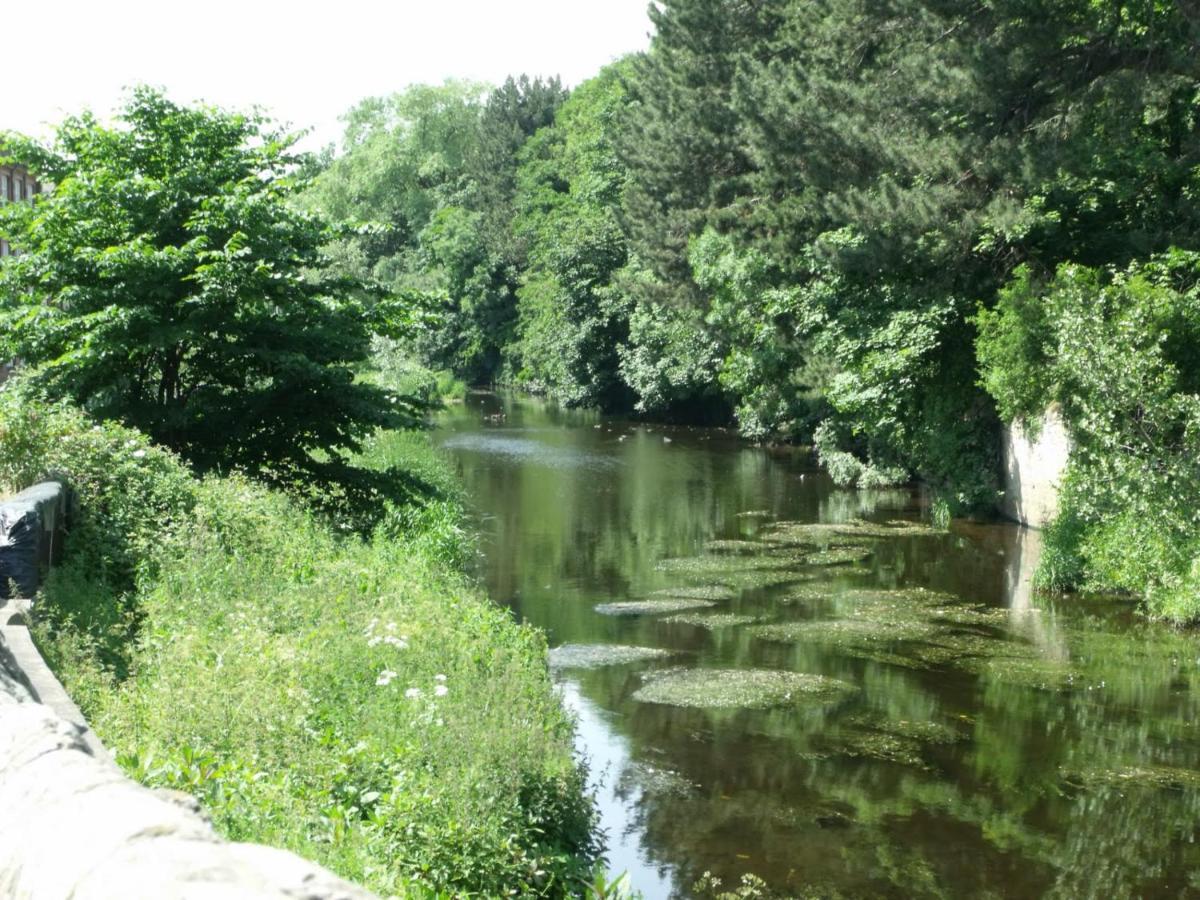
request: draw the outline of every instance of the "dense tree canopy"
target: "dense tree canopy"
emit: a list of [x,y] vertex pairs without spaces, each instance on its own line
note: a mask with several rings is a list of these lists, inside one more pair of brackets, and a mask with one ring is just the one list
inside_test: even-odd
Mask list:
[[402,331],[408,310],[362,284],[330,273],[321,249],[335,233],[319,217],[299,211],[290,201],[300,186],[288,139],[256,118],[176,105],[154,90],[137,89],[111,128],[87,114],[64,121],[50,149],[15,137],[6,138],[7,151],[55,186],[34,204],[4,207],[1,229],[20,252],[0,266],[0,356],[18,356],[44,393],[72,399],[95,415],[136,426],[203,469],[238,467],[285,485],[327,485],[353,493],[370,488],[345,459],[375,427],[413,425],[420,410],[405,398],[356,380],[351,366],[367,358],[372,330]]
[[[1050,367],[1050,343],[1033,326],[1061,336],[1073,322],[1058,298],[1064,264],[1092,272],[1071,290],[1093,292],[1080,303],[1138,306],[1140,290],[1113,287],[1167,254],[1200,250],[1200,18],[1189,4],[1170,0],[998,0],[965,4],[948,0],[663,0],[650,7],[655,31],[650,48],[583,83],[564,104],[556,83],[513,79],[484,101],[454,189],[443,193],[412,246],[406,278],[438,292],[444,324],[410,346],[413,353],[475,381],[502,381],[549,393],[563,401],[693,421],[731,422],[756,439],[810,440],[840,481],[877,484],[919,477],[933,488],[939,516],[991,509],[999,497],[999,433],[1017,395],[1034,408],[1055,399],[1046,371],[1065,372],[1065,347]],[[1080,445],[1089,441],[1084,407],[1063,404]],[[1119,310],[1106,314],[1108,342],[1132,326]],[[1200,451],[1186,426],[1174,452]],[[1093,503],[1081,520],[1095,524],[1111,514]],[[362,153],[349,134],[347,162]],[[1130,397],[1110,408],[1139,409]],[[1004,329],[987,317],[997,307]]]

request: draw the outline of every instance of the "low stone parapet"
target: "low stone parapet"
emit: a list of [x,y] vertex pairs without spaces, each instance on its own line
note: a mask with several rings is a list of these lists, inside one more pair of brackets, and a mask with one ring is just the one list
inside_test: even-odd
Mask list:
[[56,561],[62,552],[63,535],[69,510],[69,494],[64,485],[56,481],[49,481],[34,486],[0,502],[0,600],[12,596],[30,598],[37,592],[41,570]]
[[81,724],[68,721],[37,699],[6,641],[0,636],[0,896],[17,900],[285,900],[369,900],[373,895],[292,854],[263,846],[225,842],[218,837],[188,795],[150,790],[126,778],[108,759],[97,757]]

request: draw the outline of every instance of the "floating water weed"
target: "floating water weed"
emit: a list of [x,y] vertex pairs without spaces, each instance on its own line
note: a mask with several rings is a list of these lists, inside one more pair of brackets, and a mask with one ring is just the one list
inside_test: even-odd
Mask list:
[[567,644],[550,650],[549,655],[550,667],[556,669],[582,669],[641,662],[652,659],[664,658],[673,655],[672,651],[656,648],[615,645],[591,644]]
[[967,662],[966,666],[986,680],[1050,691],[1066,691],[1087,687],[1087,679],[1066,661],[1031,654],[1027,655],[999,655]]
[[1200,772],[1193,770],[1173,767],[1133,765],[1114,769],[1093,769],[1081,771],[1062,770],[1064,779],[1070,784],[1081,787],[1114,786],[1123,788],[1132,787],[1142,787],[1155,789],[1200,790]]
[[707,553],[742,555],[755,555],[760,554],[772,548],[758,541],[726,539],[708,541],[704,546]]
[[750,570],[728,573],[720,577],[724,583],[740,590],[754,590],[806,581],[817,577],[813,574],[791,569],[779,569],[777,570]]
[[855,716],[847,720],[850,724],[875,731],[888,733],[930,744],[952,744],[964,740],[964,735],[955,726],[927,720],[904,720],[881,717]]
[[820,566],[831,566],[844,565],[864,561],[872,555],[874,551],[867,547],[851,545],[849,546],[837,547],[808,554],[804,559],[806,564]]
[[676,771],[657,767],[645,762],[631,761],[621,772],[616,785],[616,791],[626,793],[633,789],[638,789],[645,793],[661,797],[672,796],[683,797],[693,795],[700,787]]
[[799,564],[805,558],[801,556],[780,557],[776,556],[741,557],[730,555],[703,555],[692,557],[679,557],[662,559],[654,567],[659,571],[689,575],[708,575],[747,571],[770,571],[782,569]]
[[851,534],[856,537],[865,537],[880,538],[942,536],[945,532],[929,524],[905,520],[892,520],[882,523],[877,523],[855,520],[842,527],[842,533]]
[[835,738],[828,738],[820,743],[832,752],[844,756],[859,758],[866,758],[895,763],[921,769],[930,768],[921,755],[922,746],[919,741],[900,735],[870,731],[851,730],[840,734]]
[[859,690],[855,685],[820,675],[760,669],[724,670],[709,669],[677,670],[653,674],[634,695],[634,699],[644,702],[696,708],[749,708],[762,709],[779,706],[822,704],[839,701]]
[[594,607],[596,612],[607,615],[654,615],[715,606],[715,602],[699,599],[695,599],[675,598],[677,599],[663,599],[628,601],[600,604]]
[[722,601],[734,600],[739,593],[726,585],[697,585],[699,586],[669,588],[655,591],[648,596],[652,598],[697,599],[703,600]]
[[715,613],[711,614],[699,613],[686,613],[665,618],[663,621],[675,624],[683,624],[706,628],[710,630],[733,627],[754,623],[758,621],[757,617],[725,613]]
[[847,619],[790,622],[758,626],[751,629],[756,638],[772,642],[795,643],[807,643],[838,646],[887,643],[903,640],[916,640],[927,637],[938,632],[936,626],[918,621],[902,621]]

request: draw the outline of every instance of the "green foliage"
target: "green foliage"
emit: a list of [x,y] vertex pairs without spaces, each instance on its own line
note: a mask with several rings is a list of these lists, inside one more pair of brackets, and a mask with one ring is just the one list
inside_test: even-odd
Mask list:
[[0,213],[0,228],[22,252],[0,265],[0,356],[21,358],[32,370],[28,377],[50,397],[71,399],[100,419],[115,419],[137,428],[203,470],[238,468],[276,484],[310,489],[315,484],[338,483],[343,499],[363,505],[387,486],[365,480],[346,460],[375,428],[413,426],[424,410],[412,400],[354,380],[351,366],[367,357],[371,328],[404,331],[405,304],[391,301],[370,307],[368,286],[331,275],[320,249],[334,232],[317,217],[298,211],[290,202],[301,185],[289,140],[258,119],[205,108],[180,107],[149,88],[134,89],[112,129],[87,114],[64,121],[50,150],[19,138],[6,138],[7,151],[56,185],[34,205],[11,204]]
[[[1035,286],[1024,272],[1002,294],[995,312],[981,315],[980,356],[985,363],[984,378],[1002,406],[1027,415],[1057,401],[1073,444],[1069,474],[1063,486],[1061,516],[1047,534],[1048,554],[1040,579],[1055,588],[1086,586],[1142,594],[1152,612],[1182,622],[1200,617],[1200,516],[1196,513],[1200,487],[1200,257],[1197,253],[1177,250],[1122,270],[1101,270],[1066,264],[1044,286]],[[1009,356],[1002,352],[1012,346],[1026,351]]]
[[[187,526],[196,500],[196,483],[175,455],[150,443],[142,433],[113,423],[94,424],[67,403],[42,403],[20,378],[0,387],[0,493],[17,491],[49,478],[62,480],[72,493],[72,512],[65,537],[71,565],[51,571],[47,590],[59,592],[71,600],[54,615],[70,620],[72,628],[119,677],[127,671],[131,640],[140,614],[132,595],[138,577],[148,574],[154,564],[153,550],[167,535]],[[105,604],[90,604],[85,598],[98,591],[112,598]]]
[[[24,481],[48,466],[67,468],[80,493],[83,523],[71,531],[68,557],[35,605],[35,633],[42,650],[122,766],[145,784],[176,787],[198,797],[224,836],[289,848],[383,894],[574,896],[590,878],[598,850],[592,833],[593,813],[572,748],[572,724],[548,682],[542,634],[515,623],[459,573],[471,551],[452,477],[422,434],[386,432],[373,439],[363,465],[400,468],[440,488],[439,498],[419,507],[395,507],[373,540],[339,537],[284,496],[236,476],[195,481],[174,458],[131,430],[92,424],[64,406],[43,407],[6,389],[0,393],[0,460],[6,460],[3,478]],[[120,663],[107,654],[93,627],[104,618],[128,624]],[[108,557],[135,573],[132,585],[96,576],[92,564]],[[120,556],[105,544],[107,529],[130,532]]]
[[[702,422],[722,422],[728,415],[729,402],[720,392],[717,379],[722,355],[721,348],[705,325],[702,313],[694,308],[656,305],[649,301],[638,301],[629,317],[629,344],[620,348],[622,376],[638,397],[635,407],[640,411],[668,416],[675,415]],[[630,270],[626,280],[651,281],[653,276],[642,270]]]
[[803,327],[802,310],[795,287],[774,285],[780,277],[767,256],[753,248],[739,252],[731,240],[709,229],[693,240],[688,251],[695,281],[711,298],[706,322],[727,349],[718,378],[729,395],[739,399],[735,412],[741,433],[756,440],[779,436],[796,439],[810,436],[816,419],[823,411],[822,397],[833,372],[810,352],[811,343]]
[[710,226],[721,228],[733,217],[734,202],[745,194],[744,178],[752,167],[732,100],[736,76],[746,61],[767,51],[767,42],[777,23],[780,4],[733,3],[722,0],[668,0],[648,10],[656,32],[649,52],[636,58],[626,84],[632,102],[628,126],[622,130],[622,152],[630,171],[622,204],[631,252],[647,270],[647,276],[628,285],[639,305],[653,302],[668,305],[701,302],[701,292],[692,281],[687,255],[688,240]]
[[[976,349],[982,376],[981,384],[996,401],[998,414],[1006,421],[1018,420],[1035,427],[1050,400],[1056,393],[1053,382],[1052,353],[1056,335],[1041,295],[1042,286],[1035,283],[1029,268],[1023,265],[1014,273],[1012,281],[999,292],[997,305],[992,309],[981,309],[975,319],[978,330]],[[1081,284],[1079,288],[1094,291],[1098,285],[1086,287]]]
[[518,178],[517,208],[522,212],[513,229],[527,245],[529,264],[518,292],[517,342],[507,363],[521,384],[550,393],[568,405],[621,409],[630,406],[629,389],[619,375],[619,348],[628,342],[629,303],[613,278],[629,259],[619,221],[619,198],[627,174],[614,146],[618,122],[628,103],[621,80],[627,62],[607,68],[577,90],[557,111],[553,126],[539,131],[523,147]]

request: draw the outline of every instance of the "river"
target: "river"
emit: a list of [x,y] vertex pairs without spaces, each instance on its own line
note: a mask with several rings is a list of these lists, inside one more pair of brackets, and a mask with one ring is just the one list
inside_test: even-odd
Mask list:
[[578,715],[580,748],[591,764],[612,873],[625,872],[646,898],[705,896],[695,883],[709,871],[730,889],[749,873],[782,897],[1165,897],[1200,895],[1200,643],[1193,635],[1142,622],[1129,604],[1088,598],[1047,599],[1030,591],[1030,575],[1040,552],[1038,534],[1009,525],[955,523],[947,534],[922,524],[926,508],[919,490],[837,490],[803,450],[752,446],[723,431],[632,423],[516,396],[483,393],[441,415],[436,436],[462,476],[481,531],[483,577],[492,597],[546,632],[562,698]]

